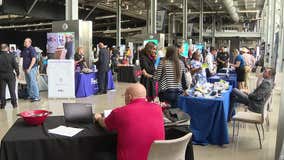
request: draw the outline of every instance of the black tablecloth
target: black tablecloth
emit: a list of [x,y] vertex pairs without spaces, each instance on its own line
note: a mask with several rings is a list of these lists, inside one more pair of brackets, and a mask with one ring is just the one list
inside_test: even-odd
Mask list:
[[133,66],[118,66],[117,70],[118,76],[117,74],[118,78],[118,81],[121,82],[130,82],[134,83],[139,81],[142,74],[142,72],[139,66],[135,66],[135,65]]
[[67,137],[56,135],[46,133],[48,129],[52,129],[57,127],[60,125],[66,125],[63,117],[49,117],[45,122],[43,126],[28,126],[24,123],[23,119],[18,119],[4,137],[1,142],[0,159],[3,160],[72,160],[116,160],[116,134],[108,132],[101,128],[97,125],[76,126],[85,128],[85,129],[73,137]]
[[[83,128],[85,129],[73,137],[66,137],[47,133],[47,130],[55,128],[61,125],[67,125],[62,116],[51,116],[53,117],[48,117],[43,126],[27,126],[22,119],[18,119],[1,141],[0,156],[1,160],[76,160],[116,160],[116,133],[107,132],[96,124],[94,125],[68,125],[74,127]],[[188,127],[166,127],[166,139],[178,138],[189,132]],[[191,142],[187,145],[186,160],[193,160],[193,151]]]

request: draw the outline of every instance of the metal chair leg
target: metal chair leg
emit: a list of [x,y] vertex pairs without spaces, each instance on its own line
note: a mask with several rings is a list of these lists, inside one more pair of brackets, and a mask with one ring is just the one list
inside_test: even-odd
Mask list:
[[233,131],[232,142],[234,142],[235,132],[235,120],[233,120]]
[[264,134],[264,128],[262,123],[261,125],[263,136],[263,141],[265,137]]
[[269,114],[267,114],[265,121],[266,119],[266,124],[268,128],[270,125]]
[[239,133],[240,123],[238,120],[238,128],[237,133],[237,137],[239,137]]
[[257,124],[255,124],[257,131],[259,139],[260,149],[262,149],[262,146],[260,134]]

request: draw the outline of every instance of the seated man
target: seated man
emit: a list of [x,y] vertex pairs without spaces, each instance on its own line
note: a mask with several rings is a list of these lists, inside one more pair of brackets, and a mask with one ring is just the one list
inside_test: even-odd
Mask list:
[[262,113],[263,108],[265,103],[267,99],[270,95],[272,91],[273,87],[273,84],[272,79],[275,75],[275,71],[276,70],[267,68],[264,72],[263,75],[263,79],[261,83],[252,93],[248,94],[239,90],[235,88],[233,90],[231,94],[230,112],[230,116],[231,118],[232,114],[234,103],[241,103],[247,105],[249,110],[253,112],[260,113]]
[[152,103],[147,102],[146,97],[146,90],[143,85],[139,84],[134,84],[126,89],[125,96],[125,101],[126,105],[122,107],[114,109],[111,113],[107,118],[103,118],[100,114],[96,114],[95,117],[96,121],[103,127],[110,131],[117,131],[118,136],[117,141],[117,160],[146,160],[147,158],[150,147],[154,140],[164,140],[165,136],[163,117],[162,109],[159,105]]

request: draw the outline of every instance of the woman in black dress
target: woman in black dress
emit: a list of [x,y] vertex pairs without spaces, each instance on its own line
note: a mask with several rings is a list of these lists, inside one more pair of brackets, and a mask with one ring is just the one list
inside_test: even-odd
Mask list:
[[141,51],[140,56],[140,66],[142,71],[142,75],[140,81],[140,83],[144,85],[146,89],[147,93],[147,100],[149,101],[153,101],[156,96],[155,82],[153,78],[154,73],[155,71],[155,67],[154,65],[155,61],[156,47],[154,43],[150,42],[148,42],[143,50]]

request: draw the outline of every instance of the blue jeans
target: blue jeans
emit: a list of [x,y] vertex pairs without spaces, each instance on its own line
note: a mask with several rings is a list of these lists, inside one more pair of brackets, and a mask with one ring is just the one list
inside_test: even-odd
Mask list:
[[37,81],[37,67],[33,67],[30,71],[31,72],[27,73],[25,71],[25,78],[27,83],[27,87],[29,98],[34,99],[39,99],[40,97],[39,93],[39,89]]

